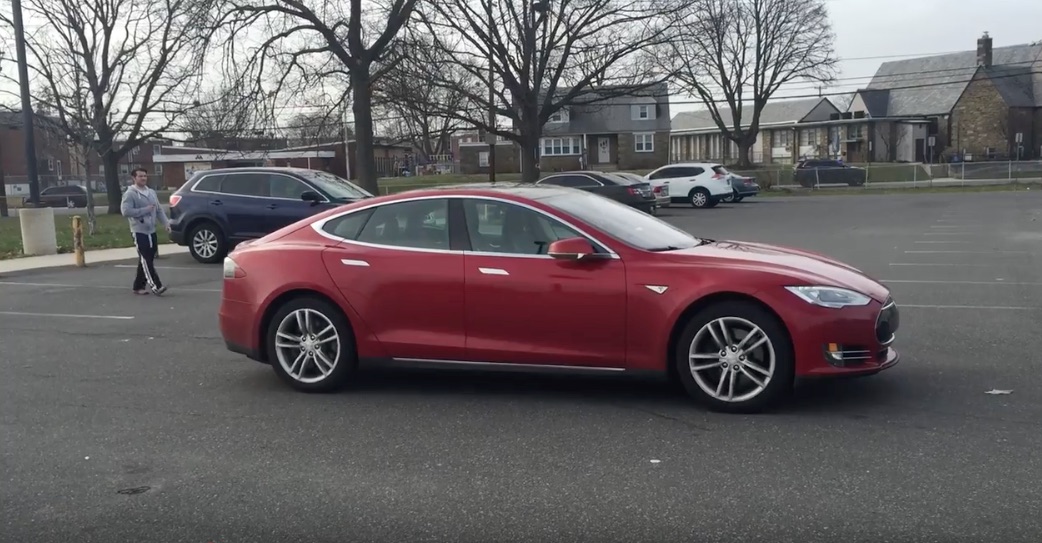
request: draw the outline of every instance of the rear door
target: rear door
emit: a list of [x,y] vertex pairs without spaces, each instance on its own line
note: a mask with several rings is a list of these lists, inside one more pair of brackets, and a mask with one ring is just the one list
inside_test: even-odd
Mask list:
[[648,176],[649,180],[664,180],[669,186],[669,193],[672,202],[683,202],[688,200],[692,192],[697,185],[697,178],[706,172],[705,168],[692,166],[671,166],[660,169]]
[[221,184],[221,193],[209,203],[222,209],[229,228],[228,237],[238,240],[261,237],[276,229],[270,227],[271,220],[268,215],[271,210],[267,206],[270,195],[270,189],[267,172],[236,172],[225,174]]

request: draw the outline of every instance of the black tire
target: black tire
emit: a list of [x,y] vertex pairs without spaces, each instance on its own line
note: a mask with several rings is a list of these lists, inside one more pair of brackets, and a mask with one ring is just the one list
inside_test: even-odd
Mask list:
[[[265,331],[265,345],[267,359],[277,375],[296,390],[316,393],[331,392],[342,389],[356,373],[358,367],[355,341],[350,323],[339,308],[324,299],[310,296],[302,296],[289,300],[277,309]],[[338,348],[334,359],[330,353],[331,342],[319,347],[323,352],[327,360],[333,360],[333,369],[324,378],[311,382],[301,380],[291,375],[283,365],[283,360],[293,368],[293,361],[289,360],[289,350],[284,350],[285,357],[281,361],[279,357],[279,348],[275,341],[281,324],[289,317],[288,326],[295,326],[295,312],[304,309],[312,311],[312,322],[324,328],[325,322],[313,315],[317,314],[333,325],[338,339]],[[306,355],[299,363],[311,370],[304,372],[304,377],[313,376],[318,367],[317,356]]]
[[701,208],[711,207],[715,205],[714,200],[708,190],[702,187],[698,187],[690,191],[688,200],[692,207]]
[[[727,301],[713,304],[701,310],[689,320],[673,348],[673,364],[681,384],[693,399],[714,411],[734,413],[757,413],[772,407],[791,392],[794,383],[795,365],[791,339],[785,326],[772,314],[755,303],[746,301]],[[745,399],[733,401],[717,398],[703,388],[696,379],[690,366],[690,349],[699,331],[709,323],[724,317],[741,319],[754,325],[764,332],[769,341],[750,352],[748,357],[737,361],[738,352],[729,353],[727,369],[736,375],[736,390],[739,382],[752,388],[754,383],[747,375],[757,376],[765,385],[759,393]],[[719,383],[721,374],[725,371],[723,363],[711,358],[696,362],[700,364],[720,364],[720,367],[709,367],[699,372],[703,385],[711,388],[713,383]],[[699,337],[699,351],[716,357],[719,353],[707,353],[708,347],[716,347],[714,339],[706,332]],[[769,361],[763,357],[772,350],[774,354],[774,368],[769,377],[752,369],[746,364],[753,363],[764,369],[769,369]],[[740,341],[737,334],[731,333],[732,346]],[[733,370],[735,361],[741,366],[740,370]],[[724,386],[725,391],[731,382],[728,378]],[[722,335],[716,327],[718,336]]]
[[733,200],[734,203],[738,203],[744,200],[744,196],[735,196]]
[[[222,229],[216,224],[210,221],[203,221],[194,225],[188,233],[187,239],[187,243],[191,256],[198,262],[206,264],[211,264],[222,262],[229,250],[229,243]],[[216,247],[212,255],[200,253],[196,245],[196,240],[197,236],[202,236],[206,239],[215,239]]]

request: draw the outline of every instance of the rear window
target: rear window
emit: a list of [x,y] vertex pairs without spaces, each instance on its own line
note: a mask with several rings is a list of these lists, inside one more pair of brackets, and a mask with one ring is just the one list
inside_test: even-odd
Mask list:
[[721,175],[729,175],[730,173],[727,169],[722,166],[718,165],[717,165],[712,168],[715,173]]
[[629,176],[618,174],[604,174],[604,176],[616,182],[620,185],[627,185],[625,186],[643,183],[645,182],[642,179],[638,180],[633,178]]

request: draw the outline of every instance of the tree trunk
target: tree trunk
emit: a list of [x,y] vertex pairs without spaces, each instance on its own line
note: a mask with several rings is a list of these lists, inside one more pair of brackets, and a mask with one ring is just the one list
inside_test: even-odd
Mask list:
[[103,147],[107,150],[102,154],[102,162],[104,169],[106,192],[108,199],[107,214],[119,214],[122,195],[118,169],[119,163],[119,156],[111,150],[112,145],[109,143]]
[[538,150],[539,142],[537,138],[532,138],[533,142],[525,139],[521,146],[522,183],[534,183],[540,179],[541,175],[538,162]]
[[354,161],[354,165],[359,185],[366,190],[375,195],[379,195],[379,189],[374,154],[374,142],[372,108],[372,92],[368,66],[358,66],[351,75],[351,83],[353,96],[352,107],[354,118],[354,136],[356,144]]
[[753,165],[750,156],[753,143],[755,136],[751,137],[747,136],[737,142],[738,150],[738,166],[742,168],[749,168]]
[[9,217],[9,211],[7,198],[5,174],[2,165],[2,148],[0,148],[0,217]]

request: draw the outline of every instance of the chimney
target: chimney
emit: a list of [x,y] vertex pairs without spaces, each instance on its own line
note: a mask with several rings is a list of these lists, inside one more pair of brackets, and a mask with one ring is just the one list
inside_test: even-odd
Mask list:
[[988,68],[992,66],[993,55],[992,50],[992,39],[988,34],[988,32],[984,32],[983,36],[977,40],[977,62],[978,66],[982,66]]

